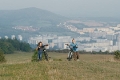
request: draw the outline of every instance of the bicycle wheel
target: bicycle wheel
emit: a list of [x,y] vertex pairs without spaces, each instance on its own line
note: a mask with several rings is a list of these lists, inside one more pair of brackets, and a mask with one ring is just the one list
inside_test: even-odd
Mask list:
[[48,59],[48,55],[45,51],[44,54],[46,61],[50,60]]
[[68,59],[69,62],[72,58],[72,52],[69,52]]

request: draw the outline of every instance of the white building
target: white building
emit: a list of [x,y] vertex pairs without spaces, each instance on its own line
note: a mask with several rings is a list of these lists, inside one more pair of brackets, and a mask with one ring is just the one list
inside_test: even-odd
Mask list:
[[111,40],[113,40],[117,38],[117,36],[113,34],[107,34],[106,37],[106,39]]
[[11,35],[11,39],[15,39],[15,35]]
[[99,31],[95,31],[88,34],[90,35],[88,36],[96,38],[101,37],[106,37],[107,32],[106,34],[106,32]]
[[117,46],[109,46],[108,49],[109,52],[113,52],[118,50],[120,48]]
[[110,42],[99,42],[95,43],[91,43],[83,44],[85,46],[98,47],[106,47],[110,45]]
[[113,30],[109,28],[97,28],[97,31],[109,32],[112,32]]
[[120,24],[119,24],[115,27],[110,27],[110,29],[116,30],[120,30]]
[[120,36],[118,36],[117,42],[118,50],[120,50]]
[[5,39],[8,39],[8,36],[5,36]]
[[42,41],[42,37],[31,37],[28,41],[29,44],[38,44],[38,42]]
[[92,39],[89,37],[78,37],[74,39],[77,41],[90,41]]
[[18,40],[22,41],[22,36],[20,35],[18,35]]
[[95,28],[83,28],[83,32],[94,32]]
[[88,52],[92,52],[92,47],[84,47],[84,51]]

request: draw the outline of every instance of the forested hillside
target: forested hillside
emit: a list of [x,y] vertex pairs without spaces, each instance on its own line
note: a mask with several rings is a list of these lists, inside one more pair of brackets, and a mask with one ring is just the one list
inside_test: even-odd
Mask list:
[[15,52],[13,51],[23,51],[28,52],[32,49],[28,43],[24,42],[20,42],[19,40],[15,39],[11,40],[13,39],[0,39],[0,47],[5,54],[10,54]]

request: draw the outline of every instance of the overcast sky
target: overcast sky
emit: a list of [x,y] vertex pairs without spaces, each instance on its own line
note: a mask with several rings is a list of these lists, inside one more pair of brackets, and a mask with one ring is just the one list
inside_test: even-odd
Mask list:
[[19,9],[31,7],[34,7],[47,10],[55,13],[60,14],[64,16],[68,16],[75,17],[73,16],[80,17],[119,17],[120,13],[120,0],[0,0],[0,10],[10,10]]

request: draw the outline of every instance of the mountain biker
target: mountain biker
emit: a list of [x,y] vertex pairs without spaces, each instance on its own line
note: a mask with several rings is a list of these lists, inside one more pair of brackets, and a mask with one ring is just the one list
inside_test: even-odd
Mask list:
[[49,46],[47,45],[42,45],[44,44],[40,41],[37,46],[36,50],[38,50],[38,59],[41,60],[42,60],[42,54],[45,46]]
[[75,39],[72,39],[72,44],[71,42],[70,46],[73,50],[73,55],[75,62],[76,60],[79,61],[79,59],[78,47],[77,42],[76,44]]

